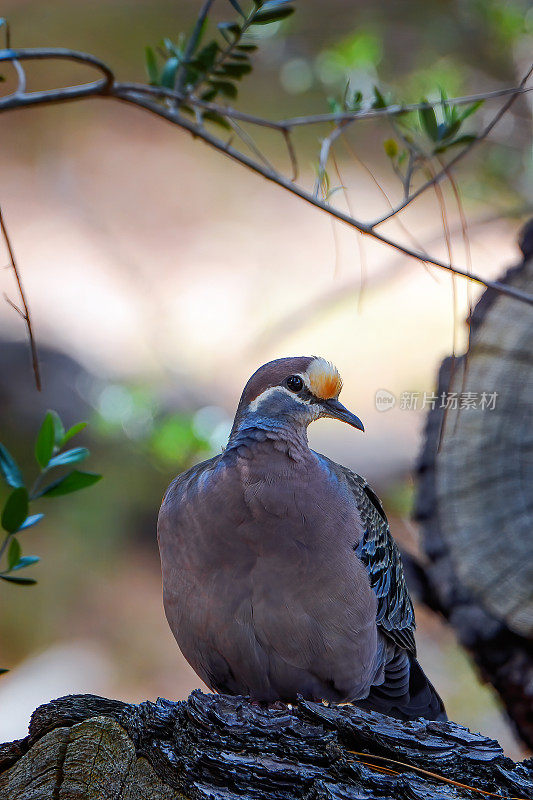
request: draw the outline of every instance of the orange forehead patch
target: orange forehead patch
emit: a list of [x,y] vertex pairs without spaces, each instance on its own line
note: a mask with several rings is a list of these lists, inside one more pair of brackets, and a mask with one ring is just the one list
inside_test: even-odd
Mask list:
[[311,392],[317,397],[321,399],[327,399],[336,398],[339,394],[342,388],[342,379],[337,369],[334,365],[322,358],[315,358],[311,363],[306,374]]

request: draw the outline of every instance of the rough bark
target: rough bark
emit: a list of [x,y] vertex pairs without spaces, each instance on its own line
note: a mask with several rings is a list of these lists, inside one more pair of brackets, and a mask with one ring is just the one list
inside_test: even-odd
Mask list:
[[[427,561],[422,565],[408,564],[408,571],[421,599],[448,619],[485,679],[495,687],[520,738],[533,749],[533,313],[489,290],[484,294],[472,314],[469,352],[465,358],[444,360],[439,373],[437,395],[447,392],[497,393],[495,408],[444,410],[438,406],[428,414],[424,447],[418,463],[418,487],[415,517],[422,524],[422,544]],[[528,290],[533,290],[533,221],[523,231],[521,242],[524,260],[505,275],[504,282]]]
[[516,764],[504,756],[498,743],[452,722],[403,722],[349,706],[333,707],[302,701],[295,707],[264,708],[243,698],[194,692],[187,701],[174,703],[164,700],[133,705],[89,695],[76,695],[59,699],[35,710],[26,739],[0,746],[0,796],[4,800],[161,800],[229,800],[247,798],[290,800],[371,800],[377,798],[433,800],[487,796],[488,791],[503,797],[533,798],[533,761]]

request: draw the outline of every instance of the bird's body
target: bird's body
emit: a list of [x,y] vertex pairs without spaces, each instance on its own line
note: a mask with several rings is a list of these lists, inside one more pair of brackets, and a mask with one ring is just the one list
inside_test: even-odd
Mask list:
[[[217,691],[245,695],[266,702],[295,700],[298,695],[315,700],[351,701],[400,716],[443,716],[442,704],[414,658],[414,618],[398,555],[379,502],[363,479],[308,448],[304,418],[320,416],[310,386],[304,388],[294,403],[286,389],[278,393],[274,379],[305,376],[312,358],[273,361],[277,369],[243,395],[226,451],[180,475],[170,486],[161,509],[158,528],[163,574],[165,610],[172,630],[185,657],[208,686]],[[295,404],[298,420],[286,409]],[[336,399],[321,398],[342,408]]]

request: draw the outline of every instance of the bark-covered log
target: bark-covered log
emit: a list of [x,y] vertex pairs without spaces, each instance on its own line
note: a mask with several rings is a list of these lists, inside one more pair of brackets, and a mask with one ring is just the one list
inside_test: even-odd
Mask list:
[[[488,289],[472,314],[470,344],[467,359],[445,360],[440,369],[437,394],[455,392],[477,400],[477,408],[449,409],[446,413],[438,406],[428,414],[424,448],[418,464],[418,490],[415,516],[422,525],[426,566],[416,568],[412,574],[422,600],[445,616],[453,626],[462,645],[470,652],[484,679],[495,687],[521,739],[533,749],[533,311]],[[523,231],[521,242],[524,261],[509,271],[502,281],[527,291],[533,291],[533,221]],[[495,407],[480,408],[483,391],[487,397],[496,392]]]
[[[533,760],[515,765],[494,741],[451,722],[403,722],[349,706],[333,707],[302,701],[295,707],[264,708],[243,698],[194,692],[187,701],[176,703],[164,700],[133,705],[89,695],[76,695],[56,700],[37,709],[31,720],[28,738],[0,747],[0,797],[4,800],[233,800],[244,798],[278,800],[370,800],[374,798],[433,800],[486,796],[487,791],[504,797],[533,798]],[[477,788],[475,793],[457,783]],[[427,774],[438,773],[442,779]]]

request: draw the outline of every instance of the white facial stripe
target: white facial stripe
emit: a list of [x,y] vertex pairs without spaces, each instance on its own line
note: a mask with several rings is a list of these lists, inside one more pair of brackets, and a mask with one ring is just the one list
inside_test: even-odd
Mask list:
[[256,412],[261,404],[275,393],[284,393],[290,396],[294,400],[304,405],[309,405],[311,401],[302,399],[292,392],[283,386],[274,386],[267,389],[259,395],[248,405],[248,410],[252,412]]

